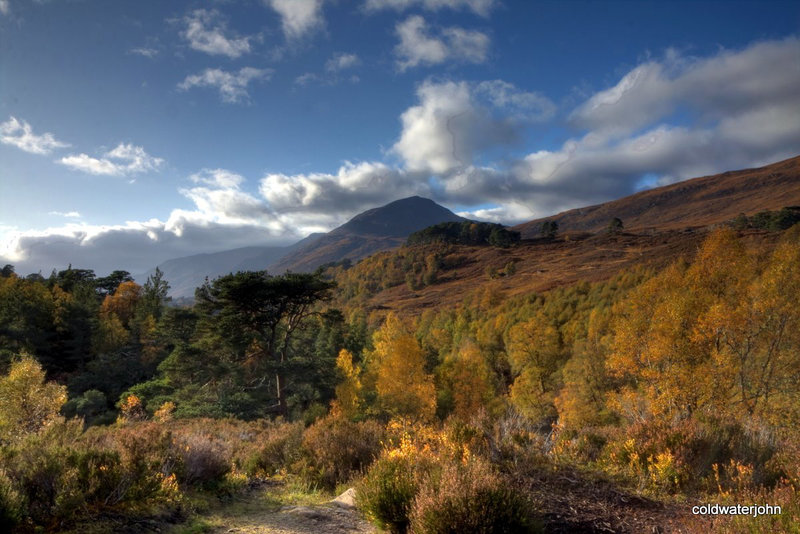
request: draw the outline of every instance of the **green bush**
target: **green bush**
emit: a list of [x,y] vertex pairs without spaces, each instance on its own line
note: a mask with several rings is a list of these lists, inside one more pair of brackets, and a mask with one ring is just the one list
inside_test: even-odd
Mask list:
[[24,508],[20,494],[14,487],[12,482],[5,472],[0,471],[0,530],[8,531],[15,527],[23,520]]
[[404,533],[409,525],[411,508],[418,490],[419,468],[410,457],[402,455],[381,457],[373,464],[356,490],[356,498],[359,508],[365,512],[368,518],[382,528],[394,533]]
[[303,438],[302,449],[303,461],[302,474],[312,483],[317,484],[332,490],[336,485],[347,481],[370,465],[380,452],[384,429],[379,423],[374,421],[354,422],[341,418],[329,416],[318,421],[306,430]]
[[531,505],[525,497],[492,471],[489,465],[483,461],[473,460],[465,464],[458,463],[445,465],[438,477],[430,477],[422,486],[414,501],[410,516],[411,530],[416,534],[453,534],[465,532],[484,534],[495,533],[522,533],[539,531],[531,515]]

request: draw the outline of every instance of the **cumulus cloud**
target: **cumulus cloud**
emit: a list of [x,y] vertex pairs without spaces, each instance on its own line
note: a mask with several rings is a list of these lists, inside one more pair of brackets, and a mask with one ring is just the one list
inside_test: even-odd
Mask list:
[[237,72],[230,72],[215,68],[209,68],[198,74],[189,75],[178,85],[179,89],[186,91],[194,87],[211,87],[217,89],[223,102],[228,103],[246,103],[250,100],[247,88],[251,81],[269,80],[273,74],[273,69],[261,69],[250,67],[243,67]]
[[347,163],[339,168],[336,174],[320,173],[294,175],[276,174],[268,174],[260,181],[260,192],[274,210],[280,213],[290,213],[307,212],[314,215],[334,215],[343,216],[352,215],[364,209],[399,198],[416,194],[427,194],[430,190],[425,180],[427,176],[419,173],[411,173],[376,162]]
[[365,7],[367,11],[377,11],[385,9],[393,9],[397,11],[403,11],[418,6],[430,11],[436,11],[447,8],[456,10],[463,9],[469,10],[481,16],[488,16],[491,9],[496,4],[495,0],[366,0]]
[[53,268],[62,268],[71,262],[77,266],[95,269],[101,274],[116,269],[124,269],[134,272],[143,272],[168,259],[204,252],[212,252],[246,246],[277,244],[286,244],[305,235],[306,228],[275,214],[264,200],[241,189],[244,178],[233,172],[223,169],[204,169],[188,178],[195,185],[179,191],[195,205],[193,209],[174,209],[165,220],[130,221],[117,225],[94,225],[83,223],[72,223],[42,230],[19,231],[13,228],[1,228],[3,236],[0,240],[0,258],[17,266],[17,272],[48,271]]
[[196,9],[183,19],[186,28],[181,34],[188,42],[192,49],[212,55],[223,55],[233,59],[250,52],[250,37],[240,37],[226,36],[227,28],[218,11],[214,10]]
[[322,8],[323,0],[264,0],[264,3],[278,13],[282,21],[282,29],[286,37],[290,39],[296,39],[302,37],[310,32],[323,26],[324,22],[322,15]]
[[418,104],[408,109],[401,115],[402,131],[399,139],[392,148],[392,152],[402,158],[407,168],[413,171],[425,171],[437,174],[445,174],[457,168],[471,165],[477,154],[489,148],[512,144],[519,140],[526,117],[543,120],[552,116],[555,107],[547,98],[538,94],[521,91],[511,84],[498,80],[477,84],[450,81],[434,82],[429,80],[417,87]]
[[325,70],[330,73],[335,73],[358,66],[360,64],[360,60],[357,54],[351,53],[336,53],[325,63]]
[[142,147],[131,144],[120,143],[119,145],[99,158],[92,157],[84,153],[66,156],[57,161],[62,164],[76,170],[96,175],[127,176],[157,170],[164,163],[163,159],[149,155]]
[[40,135],[34,134],[32,128],[28,122],[19,120],[12,115],[8,120],[0,124],[0,142],[13,146],[30,153],[44,155],[49,154],[52,150],[70,146],[69,144],[57,140],[52,133],[45,133]]
[[486,61],[490,44],[490,38],[485,34],[478,31],[454,27],[443,28],[436,33],[432,33],[425,19],[418,15],[414,15],[396,25],[396,34],[400,40],[393,51],[397,57],[396,64],[398,69],[402,71],[421,65],[430,66],[446,62],[482,63]]

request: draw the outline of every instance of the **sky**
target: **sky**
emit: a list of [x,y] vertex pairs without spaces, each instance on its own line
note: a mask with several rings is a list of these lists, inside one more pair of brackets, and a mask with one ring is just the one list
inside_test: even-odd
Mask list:
[[229,0],[207,1],[0,0],[0,263],[12,263],[20,274],[74,266],[95,269],[100,276],[116,268],[141,273],[170,258],[247,246],[289,244],[312,232],[329,231],[363,210],[411,195],[426,196],[467,217],[511,224],[625,196],[642,189],[729,170],[759,166],[800,154],[800,2],[791,2],[435,0]]

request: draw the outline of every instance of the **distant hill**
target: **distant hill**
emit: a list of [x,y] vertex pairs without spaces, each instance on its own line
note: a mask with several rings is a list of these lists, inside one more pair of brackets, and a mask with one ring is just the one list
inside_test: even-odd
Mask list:
[[439,223],[466,220],[431,200],[416,196],[392,202],[384,206],[368,210],[354,217],[343,225],[297,248],[269,267],[271,272],[280,273],[287,271],[300,272],[312,271],[321,265],[346,259],[357,260],[377,252],[401,246],[411,233]]
[[[263,270],[286,254],[292,251],[295,247],[302,246],[310,240],[314,240],[324,234],[314,233],[291,246],[257,247],[246,247],[213,253],[207,253],[172,259],[161,263],[158,267],[164,274],[164,279],[170,283],[170,295],[176,299],[193,297],[195,289],[204,283],[205,278],[213,279],[232,272],[243,271]],[[156,269],[147,272],[134,277],[139,283],[143,283]]]
[[[343,225],[326,234],[315,233],[290,246],[280,247],[247,247],[214,253],[200,254],[168,260],[158,266],[171,286],[170,295],[176,299],[192,299],[196,287],[202,284],[206,277],[212,279],[233,272],[251,270],[265,270],[278,275],[286,271],[301,272],[312,271],[321,265],[346,259],[357,260],[377,252],[397,247],[404,243],[409,234],[437,223],[466,220],[429,199],[415,196],[392,202],[384,206],[368,210],[357,215]],[[142,284],[154,269],[134,277]]]
[[604,230],[615,216],[623,221],[625,230],[642,231],[649,229],[681,229],[689,227],[701,227],[728,221],[740,214],[752,215],[762,210],[777,209],[788,206],[800,205],[800,156],[759,168],[727,172],[716,175],[696,178],[645,191],[620,199],[593,206],[569,210],[557,215],[520,224],[512,229],[521,232],[523,238],[539,237],[542,223],[547,219],[558,222],[559,232],[595,232]]

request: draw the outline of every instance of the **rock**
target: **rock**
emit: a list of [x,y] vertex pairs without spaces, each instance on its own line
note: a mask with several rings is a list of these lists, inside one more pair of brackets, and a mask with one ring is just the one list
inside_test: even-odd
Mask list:
[[342,508],[349,509],[355,508],[355,488],[349,488],[337,497],[330,502]]

